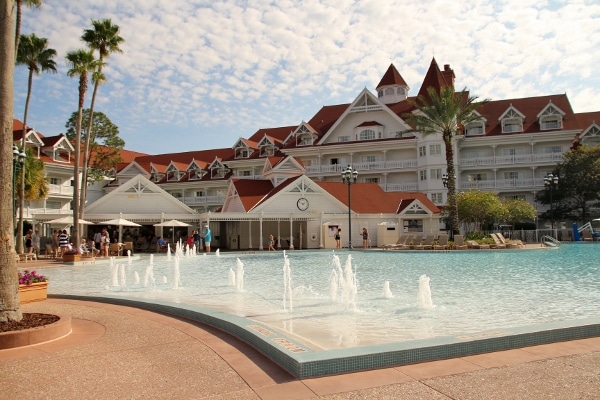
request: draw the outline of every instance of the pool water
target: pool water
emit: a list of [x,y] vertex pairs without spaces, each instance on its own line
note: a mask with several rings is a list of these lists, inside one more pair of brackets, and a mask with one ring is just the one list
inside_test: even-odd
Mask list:
[[[284,252],[262,252],[254,254],[226,253],[175,259],[162,255],[142,257],[139,261],[117,265],[95,265],[41,268],[37,271],[50,277],[49,294],[112,296],[167,301],[213,308],[261,322],[295,337],[314,349],[331,349],[373,345],[447,336],[457,336],[558,321],[570,321],[597,316],[600,302],[600,246],[596,243],[573,243],[555,249],[431,252],[383,251],[287,251],[290,273],[289,286],[284,283]],[[340,275],[336,257],[343,271],[349,256],[353,275],[344,282],[349,286],[344,293],[343,280],[336,279],[337,291],[332,283],[332,276]],[[429,278],[430,308],[419,301],[420,278]],[[243,285],[231,280],[233,273],[240,277],[240,263],[243,264]],[[383,290],[388,281],[389,291]]]

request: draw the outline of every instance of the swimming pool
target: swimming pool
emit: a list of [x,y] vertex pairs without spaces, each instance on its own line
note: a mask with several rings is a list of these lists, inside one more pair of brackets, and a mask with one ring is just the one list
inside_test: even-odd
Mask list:
[[[262,252],[254,254],[225,254],[169,259],[163,255],[154,257],[152,267],[148,258],[118,266],[100,265],[38,269],[42,273],[50,276],[49,294],[131,300],[159,304],[174,304],[185,309],[201,309],[205,313],[216,312],[222,320],[242,318],[259,332],[266,329],[307,350],[321,352],[359,348],[367,354],[377,347],[424,345],[450,337],[462,340],[507,336],[524,327],[558,323],[583,324],[597,317],[600,292],[599,244],[593,243],[563,244],[559,249],[432,252],[368,251],[292,251],[286,253],[289,263],[289,280],[284,280],[285,259],[282,252]],[[429,280],[430,303],[419,301],[423,291],[422,276]],[[230,280],[236,274],[239,282]],[[244,277],[240,288],[239,276]]]

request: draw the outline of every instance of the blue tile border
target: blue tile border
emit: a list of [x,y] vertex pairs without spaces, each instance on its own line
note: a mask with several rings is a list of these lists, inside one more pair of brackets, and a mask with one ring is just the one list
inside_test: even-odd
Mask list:
[[149,302],[131,298],[105,296],[49,295],[50,298],[58,298],[99,302],[134,307],[187,319],[212,326],[232,335],[254,347],[297,378],[308,378],[339,374],[453,358],[564,341],[594,337],[600,337],[600,318],[590,318],[573,321],[556,322],[520,327],[502,329],[458,336],[450,336],[370,346],[329,350],[314,350],[282,332],[267,325],[247,318],[203,307],[156,300]]

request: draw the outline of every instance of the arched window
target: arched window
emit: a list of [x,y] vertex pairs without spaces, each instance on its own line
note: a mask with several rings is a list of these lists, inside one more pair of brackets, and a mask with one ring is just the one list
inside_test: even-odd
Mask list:
[[375,139],[376,135],[375,131],[370,129],[366,129],[366,130],[361,131],[359,135],[359,140],[371,140]]

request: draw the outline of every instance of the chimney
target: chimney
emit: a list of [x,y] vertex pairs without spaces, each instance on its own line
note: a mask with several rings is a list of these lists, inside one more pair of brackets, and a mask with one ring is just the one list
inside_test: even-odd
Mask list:
[[455,79],[455,75],[453,70],[451,69],[449,64],[445,64],[444,66],[444,70],[442,74],[446,82],[454,88]]

